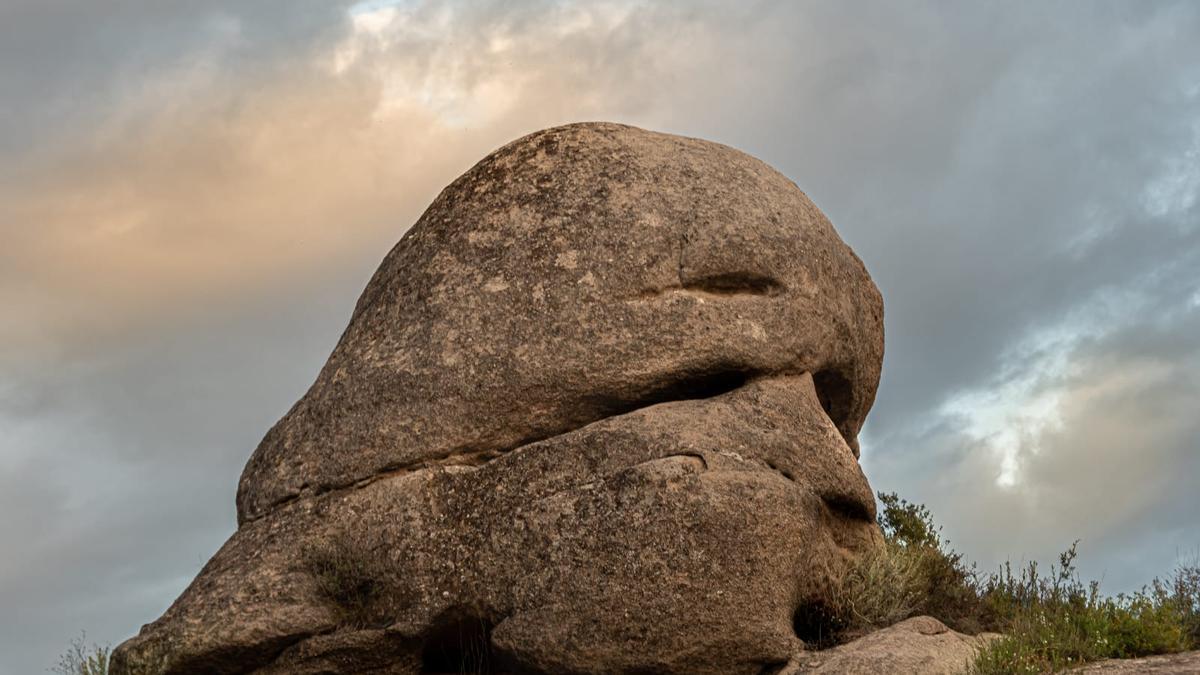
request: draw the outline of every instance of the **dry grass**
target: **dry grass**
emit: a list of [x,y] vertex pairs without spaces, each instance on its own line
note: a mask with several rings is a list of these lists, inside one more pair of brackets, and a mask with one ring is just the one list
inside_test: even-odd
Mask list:
[[82,635],[71,642],[71,645],[67,652],[60,656],[58,664],[50,670],[60,675],[107,675],[111,650],[107,646],[102,647],[94,644],[86,646],[86,635]]
[[359,544],[347,534],[341,533],[308,546],[304,549],[303,561],[314,580],[319,594],[342,612],[344,624],[367,628],[380,621],[379,612],[388,572],[385,562]]
[[1001,623],[993,608],[985,600],[978,573],[944,541],[928,510],[923,505],[910,503],[894,494],[880,493],[882,507],[878,521],[886,539],[883,546],[859,558],[845,572],[833,589],[829,603],[831,617],[843,639],[884,627],[918,614],[935,616],[957,631],[972,633],[998,629]]
[[829,607],[831,612],[838,617],[848,632],[859,632],[882,628],[915,615],[924,602],[926,590],[921,571],[928,563],[924,558],[931,554],[925,549],[915,549],[888,542],[885,546],[871,552],[861,558],[845,572],[834,589]]

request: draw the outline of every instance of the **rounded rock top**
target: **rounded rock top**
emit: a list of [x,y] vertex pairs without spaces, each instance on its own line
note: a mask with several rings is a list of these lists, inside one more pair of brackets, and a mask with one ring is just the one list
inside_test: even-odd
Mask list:
[[265,436],[244,471],[238,491],[239,522],[254,520],[292,499],[350,486],[383,474],[493,454],[588,423],[646,401],[681,383],[793,372],[812,372],[839,429],[851,447],[876,391],[883,353],[882,300],[863,265],[807,196],[790,180],[764,163],[726,145],[610,123],[578,123],[535,132],[495,150],[443,190],[386,257],[357,303],[349,326],[311,389]]

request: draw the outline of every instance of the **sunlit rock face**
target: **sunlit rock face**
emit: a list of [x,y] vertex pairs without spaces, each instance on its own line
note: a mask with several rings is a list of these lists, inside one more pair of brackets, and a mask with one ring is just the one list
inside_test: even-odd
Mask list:
[[881,297],[861,263],[802,191],[771,167],[725,145],[597,122],[553,128],[521,138],[489,155],[445,189],[384,260],[358,302],[349,326],[312,387],[267,434],[246,466],[237,492],[239,528],[168,611],[116,651],[113,671],[119,673],[533,672],[538,673],[759,673],[784,665],[804,648],[793,617],[810,609],[845,561],[878,542],[872,493],[858,465],[856,436],[876,394],[883,349]]

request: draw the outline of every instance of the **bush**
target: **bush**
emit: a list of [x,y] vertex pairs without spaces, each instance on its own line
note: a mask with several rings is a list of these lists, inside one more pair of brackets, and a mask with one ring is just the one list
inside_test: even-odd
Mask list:
[[925,614],[935,616],[956,630],[972,633],[999,628],[999,622],[990,606],[982,600],[977,572],[942,539],[929,511],[924,505],[910,503],[893,493],[880,493],[881,510],[878,519],[885,540],[883,546],[860,557],[847,569],[834,588],[830,604],[833,628],[838,637],[834,642],[889,625],[912,616]]
[[943,544],[940,534],[941,527],[934,525],[931,513],[923,504],[913,504],[901,498],[895,493],[885,493],[881,492],[877,494],[883,508],[876,519],[887,541],[906,547],[914,547],[940,550]]
[[981,575],[944,541],[928,509],[891,494],[880,493],[879,525],[884,536],[884,545],[857,558],[835,584],[821,616],[820,647],[830,646],[915,615],[930,614],[962,633],[994,631],[1006,634],[980,653],[975,669],[979,674],[1051,672],[1089,661],[1108,658],[1128,658],[1200,648],[1200,564],[1181,565],[1167,583],[1156,579],[1147,587],[1131,595],[1101,596],[1098,583],[1083,584],[1076,571],[1077,543],[1071,545],[1045,575],[1035,561],[1017,572],[1008,563],[994,574]]
[[60,656],[58,664],[50,670],[61,675],[107,675],[109,659],[111,650],[107,646],[101,647],[96,645],[86,646],[86,634],[82,635],[71,642],[71,646],[67,652]]
[[1195,617],[1196,586],[1190,584],[1184,567],[1176,576],[1173,585],[1155,579],[1150,586],[1130,595],[1101,596],[1098,583],[1083,584],[1075,571],[1076,542],[1060,556],[1059,564],[1047,575],[1040,574],[1036,563],[1031,563],[1016,576],[1008,565],[988,580],[984,598],[1006,621],[1006,635],[981,652],[975,665],[976,673],[1040,673],[1058,671],[1084,662],[1110,658],[1129,658],[1182,651],[1197,646],[1194,635],[1189,636],[1189,616]]
[[1194,646],[1200,647],[1200,556],[1190,564],[1180,565],[1173,576],[1170,589],[1173,601],[1177,604],[1182,620],[1184,633],[1189,643]]

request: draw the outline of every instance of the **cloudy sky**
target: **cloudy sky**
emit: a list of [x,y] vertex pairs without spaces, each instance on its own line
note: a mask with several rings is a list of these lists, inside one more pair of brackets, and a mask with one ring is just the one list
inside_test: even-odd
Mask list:
[[161,613],[235,527],[234,493],[240,469],[263,433],[312,382],[376,264],[442,187],[493,148],[526,132],[570,121],[610,120],[725,142],[762,158],[799,183],[863,258],[886,298],[888,342],[882,386],[865,434],[863,463],[874,486],[930,505],[956,548],[988,568],[1004,560],[1047,559],[1080,538],[1081,569],[1111,591],[1130,590],[1200,551],[1200,79],[1200,5],[1189,2],[599,2],[532,0],[522,2],[318,1],[1,0],[0,13],[0,674],[41,673],[82,629],[96,642],[115,644]]

